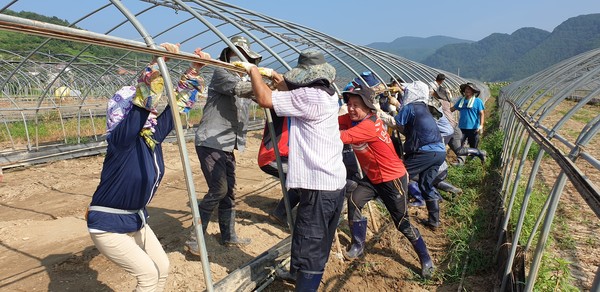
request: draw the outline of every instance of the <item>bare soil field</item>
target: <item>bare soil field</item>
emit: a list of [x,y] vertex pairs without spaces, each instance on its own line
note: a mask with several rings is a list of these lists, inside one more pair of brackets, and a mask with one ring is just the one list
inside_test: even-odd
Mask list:
[[[4,170],[4,181],[0,183],[0,275],[0,291],[132,291],[135,286],[135,279],[99,253],[90,240],[84,218],[84,212],[98,183],[103,160],[103,155],[55,162],[21,169]],[[256,164],[256,157],[262,131],[251,131],[248,136],[248,150],[237,154],[237,231],[240,236],[253,238],[251,245],[241,248],[225,247],[218,244],[218,224],[213,220],[209,225],[206,241],[213,281],[218,281],[241,265],[249,261],[288,236],[288,231],[270,221],[267,214],[274,207],[281,196],[279,181],[260,171]],[[370,228],[367,237],[367,254],[363,259],[353,262],[341,261],[334,245],[321,286],[321,291],[456,291],[459,283],[425,282],[419,278],[420,264],[409,242],[393,226],[388,219],[376,215],[380,228],[375,232]],[[205,289],[200,258],[185,251],[184,244],[190,233],[192,219],[187,191],[177,145],[169,143],[164,145],[166,167],[166,174],[149,209],[151,225],[167,252],[171,265],[166,291],[200,291]],[[432,256],[438,265],[449,245],[444,233],[444,226],[434,233],[417,224],[429,246]],[[187,142],[186,148],[190,156],[197,196],[202,197],[207,189],[192,143]],[[492,291],[492,278],[467,277],[462,285],[469,291]],[[265,291],[292,291],[293,286],[276,280]],[[340,243],[343,248],[349,244],[348,228],[345,222],[340,227]],[[425,209],[410,209],[411,217],[426,218]]]

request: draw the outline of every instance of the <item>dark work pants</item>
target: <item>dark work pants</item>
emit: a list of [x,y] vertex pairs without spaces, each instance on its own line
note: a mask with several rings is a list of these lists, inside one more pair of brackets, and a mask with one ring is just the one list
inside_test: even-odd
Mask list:
[[292,238],[290,271],[293,275],[298,271],[315,274],[319,274],[323,273],[329,256],[331,247],[343,204],[345,188],[334,191],[325,191],[301,189],[295,189],[300,197]]
[[402,177],[391,181],[378,184],[373,184],[371,188],[361,183],[357,188],[350,196],[348,200],[348,217],[349,222],[360,220],[362,216],[361,210],[369,201],[379,196],[388,210],[397,229],[412,242],[418,239],[419,235],[418,230],[411,225],[407,211],[407,198],[408,174]]
[[235,183],[235,173],[236,161],[233,153],[211,148],[200,146],[196,146],[196,150],[200,163],[202,171],[208,186],[208,192],[202,199],[198,206],[200,212],[211,213],[218,204],[220,210],[225,210],[234,208],[235,204],[235,195],[234,191]]
[[460,129],[456,126],[452,129],[454,129],[454,133],[452,135],[444,137],[444,141],[454,153],[457,157],[461,155],[459,155],[459,151],[463,146],[463,141],[462,139],[463,135]]
[[433,183],[438,174],[439,168],[446,158],[446,152],[415,152],[405,156],[404,163],[410,177],[418,177],[418,186],[425,200],[438,200],[433,184]]
[[479,132],[475,129],[461,129],[461,131],[463,135],[461,139],[461,145],[464,145],[464,142],[467,141],[469,145],[469,147],[474,148],[478,148],[479,138]]

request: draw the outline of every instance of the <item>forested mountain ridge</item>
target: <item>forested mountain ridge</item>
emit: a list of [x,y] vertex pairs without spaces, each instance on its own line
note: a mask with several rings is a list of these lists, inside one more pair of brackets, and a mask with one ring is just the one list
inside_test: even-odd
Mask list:
[[426,58],[434,53],[438,49],[446,45],[461,43],[471,43],[474,41],[460,39],[444,36],[434,36],[425,38],[409,36],[400,37],[391,42],[377,42],[366,45],[369,47],[395,54],[414,61],[421,62]]
[[524,78],[572,56],[600,47],[600,14],[590,14],[570,18],[555,28],[551,33],[540,29],[532,28],[522,28],[509,35],[495,33],[475,43],[447,45],[439,49],[422,62],[426,65],[452,72],[459,72],[462,77],[471,78],[486,81],[514,81]]
[[[0,30],[0,58],[9,59],[14,58],[13,53],[25,56],[33,50],[39,47],[46,38],[20,33],[9,32]],[[73,42],[54,39],[49,42],[40,50],[40,54],[32,56],[32,60],[43,59],[47,58],[41,54],[48,54],[58,58],[64,55],[67,60],[81,52],[87,45]],[[7,10],[3,14],[64,26],[69,26],[69,22],[55,17],[50,17],[31,12],[24,11],[18,12]],[[79,58],[84,58],[88,56],[92,56],[98,58],[108,57],[113,58],[124,55],[126,52],[121,50],[98,46],[90,46]],[[144,58],[143,54],[133,53],[128,56],[132,58],[136,56]]]

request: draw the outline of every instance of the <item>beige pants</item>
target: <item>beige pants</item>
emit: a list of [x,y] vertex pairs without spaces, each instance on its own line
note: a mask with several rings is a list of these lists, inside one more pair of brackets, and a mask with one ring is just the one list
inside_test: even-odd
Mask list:
[[145,225],[140,231],[125,234],[105,232],[107,233],[91,233],[91,238],[97,248],[102,254],[134,276],[137,280],[137,284],[136,291],[163,291],[165,286],[169,268],[169,260],[159,241],[149,225]]

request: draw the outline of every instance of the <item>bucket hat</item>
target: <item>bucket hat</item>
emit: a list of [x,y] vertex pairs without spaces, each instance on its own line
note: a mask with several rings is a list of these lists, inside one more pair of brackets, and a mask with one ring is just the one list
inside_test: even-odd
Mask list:
[[359,87],[351,91],[346,91],[342,92],[342,95],[345,103],[347,103],[349,99],[350,96],[355,95],[361,97],[366,106],[372,110],[376,110],[376,108],[373,102],[373,99],[375,95],[375,93],[372,89],[368,88],[363,88]]
[[[242,36],[233,36],[230,40],[237,48],[239,50],[247,56],[249,62],[256,64],[260,63],[262,59],[261,55],[255,52],[250,49],[250,45],[248,39]],[[230,47],[226,47],[220,52],[219,60],[225,62],[229,62],[228,56],[231,49]]]
[[325,61],[325,57],[321,51],[313,49],[306,49],[300,53],[296,67],[285,73],[283,76],[285,80],[299,85],[308,84],[319,79],[326,79],[332,85],[336,72],[335,68]]

